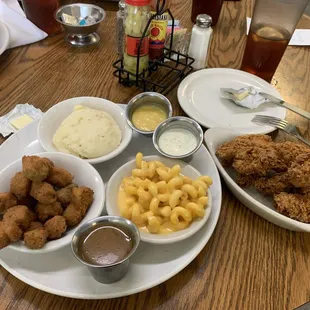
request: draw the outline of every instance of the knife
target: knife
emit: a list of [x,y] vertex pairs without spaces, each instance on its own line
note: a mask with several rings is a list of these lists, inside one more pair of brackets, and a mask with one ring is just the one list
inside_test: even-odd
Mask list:
[[279,106],[282,106],[310,120],[310,113],[305,111],[300,108],[286,102],[281,99],[280,99],[269,94],[263,92],[259,92],[259,96],[260,94],[262,97]]

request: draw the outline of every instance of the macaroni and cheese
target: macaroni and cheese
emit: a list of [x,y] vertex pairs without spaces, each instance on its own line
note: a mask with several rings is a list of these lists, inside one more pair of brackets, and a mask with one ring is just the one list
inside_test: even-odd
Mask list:
[[140,229],[151,233],[160,234],[165,234],[181,230],[187,228],[195,219],[204,217],[205,209],[208,203],[208,189],[212,182],[210,176],[201,176],[194,180],[181,174],[181,168],[178,164],[170,168],[159,161],[153,161],[147,162],[143,160],[143,154],[139,152],[136,156],[136,169],[132,169],[132,175],[124,178],[118,192],[118,204],[122,216],[134,222]]

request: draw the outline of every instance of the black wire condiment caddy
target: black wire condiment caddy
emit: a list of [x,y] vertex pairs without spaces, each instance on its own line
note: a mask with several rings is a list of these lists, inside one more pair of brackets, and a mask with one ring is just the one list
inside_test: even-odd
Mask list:
[[[112,64],[116,70],[112,73],[119,81],[122,85],[130,87],[133,86],[137,87],[145,91],[153,91],[165,94],[175,87],[186,75],[193,71],[191,64],[194,62],[194,59],[185,54],[172,50],[174,30],[174,18],[170,10],[171,9],[165,9],[166,0],[163,0],[161,6],[159,0],[157,0],[156,10],[156,14],[150,17],[144,30],[138,46],[137,55],[137,62],[135,75],[124,68],[124,58],[122,57]],[[163,56],[153,61],[149,61],[148,67],[139,73],[140,57],[141,46],[144,38],[145,38],[152,20],[165,13],[168,13],[172,21],[171,38],[169,48],[164,48]]]

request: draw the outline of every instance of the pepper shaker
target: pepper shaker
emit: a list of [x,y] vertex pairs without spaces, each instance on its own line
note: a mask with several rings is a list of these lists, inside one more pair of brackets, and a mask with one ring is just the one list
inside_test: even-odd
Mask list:
[[197,15],[196,24],[193,28],[191,38],[188,54],[196,60],[192,65],[194,69],[198,70],[206,67],[207,56],[208,52],[209,44],[212,37],[213,29],[211,28],[212,20],[211,16],[204,14]]
[[123,55],[124,51],[124,29],[125,13],[126,3],[125,5],[125,0],[120,0],[118,6],[119,6],[119,10],[116,15],[116,24],[117,22],[116,29],[116,46],[117,54]]

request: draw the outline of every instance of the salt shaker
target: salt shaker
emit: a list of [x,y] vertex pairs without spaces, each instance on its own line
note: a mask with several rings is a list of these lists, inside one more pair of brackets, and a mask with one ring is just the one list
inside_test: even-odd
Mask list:
[[189,56],[194,58],[195,62],[192,65],[194,69],[198,70],[206,67],[206,64],[209,44],[212,37],[213,29],[211,28],[212,20],[211,16],[204,14],[199,14],[196,19],[196,24],[193,28],[188,54]]
[[125,13],[126,3],[125,5],[125,0],[120,0],[118,6],[119,6],[119,10],[116,15],[116,49],[118,54],[123,55],[124,51],[124,27]]

